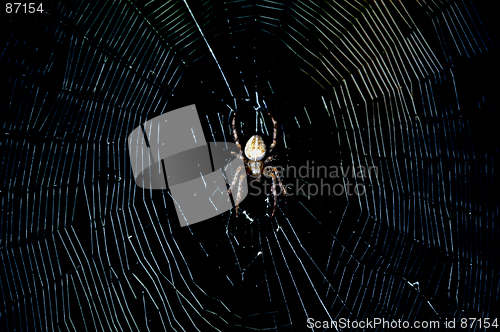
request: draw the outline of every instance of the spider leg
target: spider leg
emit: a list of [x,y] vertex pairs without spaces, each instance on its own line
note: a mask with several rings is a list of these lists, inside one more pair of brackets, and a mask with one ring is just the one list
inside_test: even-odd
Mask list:
[[288,196],[287,195],[285,187],[282,182],[279,175],[279,172],[276,167],[272,166],[267,166],[270,167],[272,169],[272,173],[273,171],[276,175],[276,179],[281,189],[284,196]]
[[236,114],[235,112],[232,121],[232,125],[233,135],[235,142],[235,143],[238,147],[241,153],[242,149],[242,148],[239,142],[238,136],[236,128]]
[[275,212],[275,208],[277,203],[276,182],[277,182],[280,187],[282,191],[284,196],[286,196],[286,190],[280,179],[279,174],[279,173],[276,167],[271,166],[267,166],[264,170],[263,173],[267,176],[272,178],[272,191],[274,200],[273,211],[271,218],[273,217]]
[[276,155],[271,155],[273,156],[269,156],[264,162],[264,164],[266,164],[278,158],[277,157]]
[[[277,143],[277,122],[271,115],[269,111],[268,114],[270,116],[273,123],[273,141],[270,147],[269,153],[271,153],[275,147]],[[234,119],[233,120],[234,122]]]
[[245,174],[242,174],[239,179],[238,190],[238,192],[237,197],[235,202],[236,212],[236,217],[238,218],[239,203],[240,203],[243,190],[242,183],[245,178]]
[[276,184],[276,178],[275,174],[271,173],[270,174],[272,178],[272,192],[274,200],[273,209],[273,211],[271,215],[271,219],[274,215],[277,202]]
[[[242,165],[237,168],[233,178],[233,180],[229,188],[228,193],[230,196],[232,191],[232,190],[238,179],[238,175],[241,170],[243,170],[244,166],[243,167]],[[228,195],[228,200],[230,199]]]
[[242,153],[241,154],[241,150],[240,149],[240,154],[239,154],[234,151],[229,152],[232,153],[230,154],[240,159],[244,162],[246,163],[246,159]]

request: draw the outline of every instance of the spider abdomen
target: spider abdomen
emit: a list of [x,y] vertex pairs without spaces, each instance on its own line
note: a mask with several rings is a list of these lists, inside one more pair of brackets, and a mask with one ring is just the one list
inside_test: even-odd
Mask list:
[[264,158],[264,157],[266,153],[266,146],[261,136],[257,135],[253,135],[248,141],[246,144],[245,149],[245,154],[250,160],[255,161],[259,161]]

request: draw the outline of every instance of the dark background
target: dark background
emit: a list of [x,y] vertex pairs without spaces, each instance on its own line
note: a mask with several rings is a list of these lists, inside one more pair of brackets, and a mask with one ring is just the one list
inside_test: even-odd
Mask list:
[[[185,1],[103,1],[93,2],[69,1],[43,4],[44,12],[7,14],[2,6],[0,69],[1,94],[0,181],[1,190],[0,257],[2,262],[0,316],[1,331],[167,331],[306,330],[306,318],[363,320],[377,318],[414,321],[496,317],[499,287],[497,174],[498,150],[497,128],[498,26],[492,3],[480,1],[422,1],[395,3],[388,1]],[[272,124],[265,112],[269,111],[278,122],[277,165],[299,167],[313,161],[315,165],[379,167],[377,177],[356,180],[366,186],[366,196],[294,196],[279,198],[274,218],[270,218],[272,197],[250,195],[242,204],[238,219],[233,212],[181,229],[168,191],[143,190],[135,185],[128,156],[127,136],[134,128],[158,115],[191,104],[197,106],[207,141],[231,141],[230,118],[236,110],[241,144],[255,133],[255,106],[260,105],[267,130],[258,127],[269,147]],[[320,179],[284,178],[284,183],[320,183]],[[323,180],[333,185],[344,181],[339,178]],[[484,330],[476,324],[471,330]]]

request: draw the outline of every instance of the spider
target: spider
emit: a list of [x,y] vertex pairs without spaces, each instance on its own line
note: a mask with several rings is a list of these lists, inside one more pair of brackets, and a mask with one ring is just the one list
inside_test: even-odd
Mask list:
[[[263,166],[266,164],[277,158],[277,155],[270,155],[277,143],[277,122],[268,111],[268,115],[270,116],[273,123],[273,141],[268,152],[263,139],[260,135],[254,135],[247,141],[243,154],[241,145],[240,145],[236,128],[236,112],[232,120],[232,128],[235,143],[240,150],[239,154],[231,150],[231,154],[239,158],[244,162],[245,166],[240,166],[236,170],[233,180],[229,188],[228,193],[230,194],[237,181],[238,181],[238,191],[236,202],[236,217],[238,217],[239,202],[241,202],[242,188],[242,182],[246,176],[242,173],[238,180],[238,174],[245,168],[245,173],[257,178],[255,180],[260,181],[262,175],[272,178],[272,192],[274,200],[273,212],[271,218],[274,216],[276,205],[277,196],[276,189],[276,182],[278,183],[284,196],[286,196],[286,191],[284,186],[281,181],[277,168],[273,166]],[[266,154],[269,156],[263,161],[262,160],[266,155]]]

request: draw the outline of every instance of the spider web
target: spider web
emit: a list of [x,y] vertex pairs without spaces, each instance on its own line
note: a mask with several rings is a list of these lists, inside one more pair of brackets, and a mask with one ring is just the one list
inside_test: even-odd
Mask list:
[[[495,163],[498,159],[498,141],[493,140],[496,86],[489,83],[498,77],[498,42],[492,15],[484,3],[469,1],[265,1],[214,1],[132,1],[64,2],[44,6],[44,13],[5,16],[1,37],[2,126],[0,179],[2,204],[0,249],[3,271],[0,275],[2,331],[110,331],[307,330],[307,318],[323,321],[375,319],[418,321],[496,317],[499,288],[498,241]],[[195,103],[208,141],[233,141],[229,120],[237,112],[237,127],[242,145],[257,131],[270,145],[273,130],[267,111],[278,121],[277,167],[301,169],[308,174],[287,172],[282,180],[291,187],[288,198],[279,197],[274,218],[269,218],[274,202],[267,178],[252,187],[237,219],[234,210],[202,223],[180,228],[169,191],[144,190],[135,185],[128,156],[126,136],[137,126],[162,113]],[[318,166],[376,170],[365,175],[318,176]],[[347,188],[348,184],[366,189],[363,195],[312,193],[313,188]]]

